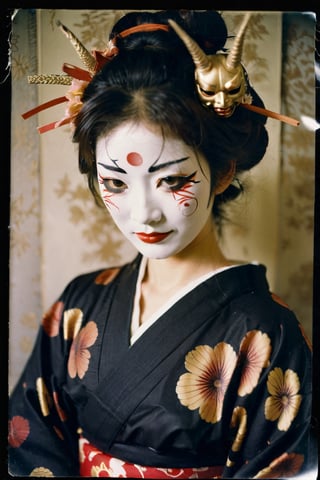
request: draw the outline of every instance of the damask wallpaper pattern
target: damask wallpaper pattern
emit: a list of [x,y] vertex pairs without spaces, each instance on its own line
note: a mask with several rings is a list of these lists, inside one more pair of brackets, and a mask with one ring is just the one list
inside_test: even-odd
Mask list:
[[[63,95],[65,87],[28,85],[26,76],[33,73],[61,73],[61,65],[65,62],[82,66],[72,47],[56,26],[57,19],[68,26],[81,40],[88,49],[103,49],[106,44],[107,33],[115,19],[124,14],[122,10],[49,10],[18,10],[13,21],[12,56],[13,95],[12,102],[12,151],[10,289],[10,385],[14,384],[31,350],[42,315],[56,298],[69,280],[80,273],[109,265],[119,265],[132,258],[136,253],[114,226],[106,211],[96,206],[87,188],[85,180],[77,171],[77,152],[71,141],[71,132],[66,126],[40,136],[35,127],[62,118],[65,107],[54,107],[27,121],[21,119],[22,113],[47,100]],[[314,192],[314,133],[307,128],[304,122],[297,128],[269,119],[267,123],[271,142],[266,157],[244,180],[248,188],[247,192],[228,212],[230,219],[223,232],[221,243],[227,254],[235,258],[260,261],[268,266],[270,285],[297,313],[310,338],[312,331],[313,206]],[[267,108],[301,119],[301,115],[314,118],[313,57],[314,19],[308,14],[255,12],[246,36],[243,60],[252,84],[263,98]],[[242,17],[242,12],[222,12],[231,34],[236,33]]]
[[[305,322],[307,331],[311,337],[312,308],[313,294],[313,255],[315,172],[315,137],[314,132],[306,128],[293,129],[284,124],[282,134],[281,150],[282,156],[280,202],[279,269],[276,286],[277,291],[286,300],[289,305],[293,305],[298,317]],[[284,31],[282,83],[282,90],[286,93],[282,97],[282,109],[286,111],[288,115],[298,118],[302,115],[312,120],[315,116],[315,78],[312,58],[314,50],[314,38],[312,34],[313,22],[309,16],[296,14],[284,14]],[[287,61],[294,58],[296,61]]]
[[40,145],[34,133],[36,126],[35,117],[28,122],[20,122],[21,108],[24,112],[37,104],[38,98],[36,87],[32,86],[27,91],[26,86],[26,75],[37,71],[36,40],[36,20],[33,12],[25,12],[16,16],[13,21],[12,44],[12,90],[11,176],[10,249],[10,307],[9,330],[10,335],[9,344],[9,381],[16,378],[21,369],[31,349],[42,312],[41,297],[41,280],[40,267],[41,247],[40,210],[41,203],[40,196],[40,180],[39,173]]

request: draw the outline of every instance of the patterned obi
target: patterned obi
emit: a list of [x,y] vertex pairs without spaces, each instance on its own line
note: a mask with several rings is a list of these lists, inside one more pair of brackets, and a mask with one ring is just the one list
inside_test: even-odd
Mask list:
[[97,477],[130,478],[165,479],[165,478],[184,479],[214,479],[221,478],[223,466],[210,467],[188,468],[164,468],[138,465],[127,462],[114,457],[103,452],[91,444],[84,438],[80,438],[80,475],[84,477]]

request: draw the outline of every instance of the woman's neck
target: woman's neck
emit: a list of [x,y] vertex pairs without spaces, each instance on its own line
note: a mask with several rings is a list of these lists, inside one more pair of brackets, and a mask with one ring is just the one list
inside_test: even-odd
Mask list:
[[213,221],[209,221],[198,237],[187,247],[179,253],[171,257],[164,259],[148,259],[146,271],[143,283],[153,287],[153,291],[165,294],[166,292],[175,291],[179,288],[183,287],[191,281],[209,272],[234,264],[235,262],[228,260],[223,254],[217,240]]

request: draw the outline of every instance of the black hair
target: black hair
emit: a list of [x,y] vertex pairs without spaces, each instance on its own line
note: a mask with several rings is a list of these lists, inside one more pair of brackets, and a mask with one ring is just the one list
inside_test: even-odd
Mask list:
[[[158,12],[130,12],[117,22],[111,31],[110,39],[115,39],[119,53],[97,73],[87,87],[83,96],[83,106],[75,121],[75,130],[73,140],[79,144],[79,167],[81,172],[87,175],[89,187],[99,204],[100,196],[97,186],[97,175],[95,157],[95,149],[98,138],[109,133],[115,128],[126,121],[141,122],[152,127],[158,127],[165,137],[177,137],[205,156],[210,166],[212,190],[234,166],[235,179],[223,193],[216,196],[213,208],[214,220],[219,224],[223,218],[223,205],[238,196],[243,189],[238,177],[243,172],[250,169],[260,161],[266,150],[268,143],[268,136],[265,126],[265,117],[238,107],[230,118],[218,117],[213,110],[203,106],[196,93],[193,62],[183,43],[172,29],[141,32],[136,32],[122,38],[119,34],[128,28],[145,23],[154,23],[168,25],[169,17],[174,20],[197,41],[206,53],[213,53],[222,49],[227,37],[227,30],[223,19],[217,12],[204,11],[166,10]],[[250,86],[254,104],[263,106],[263,102]]]

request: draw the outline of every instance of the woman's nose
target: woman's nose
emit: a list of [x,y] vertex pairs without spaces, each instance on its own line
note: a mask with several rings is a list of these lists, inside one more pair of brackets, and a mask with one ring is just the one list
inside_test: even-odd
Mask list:
[[133,195],[131,199],[131,219],[140,224],[148,224],[158,222],[162,219],[162,212],[160,208],[156,205],[154,203],[150,197],[144,192],[140,190]]

